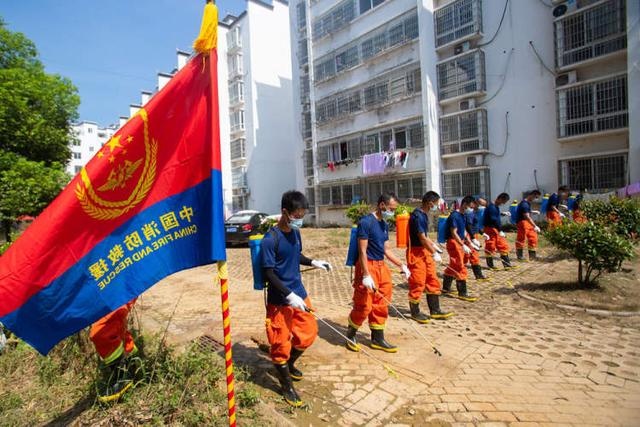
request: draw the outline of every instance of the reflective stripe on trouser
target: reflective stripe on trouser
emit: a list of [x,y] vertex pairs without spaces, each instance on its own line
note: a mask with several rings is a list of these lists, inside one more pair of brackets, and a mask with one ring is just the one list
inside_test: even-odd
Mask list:
[[485,252],[487,256],[492,256],[496,254],[496,249],[500,255],[506,255],[509,253],[510,249],[509,245],[507,241],[504,237],[500,236],[499,232],[496,228],[490,227],[485,227],[484,231],[489,237],[489,239],[485,241]]
[[370,292],[362,284],[362,268],[360,262],[356,264],[354,281],[353,308],[349,316],[349,324],[354,327],[359,329],[367,318],[370,329],[383,330],[388,316],[388,306],[384,299],[385,298],[390,301],[392,296],[392,286],[391,274],[389,269],[383,260],[379,261],[367,260],[367,264],[369,272],[378,290],[376,293]]
[[467,281],[467,270],[465,264],[465,255],[462,246],[454,239],[448,239],[446,243],[446,247],[449,257],[449,263],[444,272],[445,275],[453,277],[457,280],[463,281]]
[[[293,308],[289,306],[283,306],[267,304],[267,316],[265,322],[266,331],[268,340],[271,346],[270,351],[270,355],[274,364],[284,364],[289,358],[292,347],[303,351],[310,346],[316,338],[318,333],[318,327],[317,322],[313,314]],[[312,308],[309,296],[304,300],[307,307]]]
[[524,249],[526,240],[528,244],[528,248],[532,250],[537,248],[538,236],[534,229],[534,227],[529,221],[523,220],[517,223],[517,228],[516,249]]
[[550,225],[554,226],[559,225],[562,223],[562,219],[559,213],[555,211],[549,210],[546,214],[547,221],[548,221]]
[[410,302],[419,303],[423,293],[426,288],[428,294],[441,295],[441,284],[437,277],[436,268],[436,264],[428,250],[422,247],[411,247],[406,250],[407,265],[411,273],[408,281],[409,287],[408,297]]
[[131,353],[135,348],[133,338],[127,328],[128,315],[135,303],[135,299],[93,323],[90,329],[90,338],[104,363],[109,364],[118,359],[121,355]]

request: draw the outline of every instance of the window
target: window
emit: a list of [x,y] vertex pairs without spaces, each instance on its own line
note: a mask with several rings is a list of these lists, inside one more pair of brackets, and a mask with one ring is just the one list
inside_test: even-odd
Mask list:
[[74,169],[74,173],[76,174],[80,173],[81,169],[82,171],[82,166],[75,166]]
[[89,127],[87,129],[87,133],[91,134],[92,132],[93,134],[93,128]]
[[384,0],[359,0],[360,11],[360,15],[371,9],[376,7],[384,2]]
[[81,159],[81,153],[77,152],[73,152],[73,159]]
[[298,51],[297,53],[299,62],[299,66],[303,66],[307,64],[308,62],[308,48],[307,39],[303,39],[299,41],[298,46]]
[[440,101],[447,99],[478,91],[485,91],[484,52],[477,50],[437,65],[438,83],[438,93]]
[[557,92],[558,118],[558,136],[559,138],[628,127],[627,96],[627,79],[626,74],[581,85],[575,86],[565,89],[560,88]]
[[81,141],[77,139],[74,139],[72,145],[75,146],[81,146]]
[[442,117],[439,120],[441,153],[443,155],[484,149],[488,149],[487,112],[483,109]]
[[239,138],[241,139],[232,140],[230,144],[230,154],[231,160],[235,160],[244,159],[246,156],[245,148],[246,140],[243,138]]
[[321,190],[321,204],[324,205],[330,205],[331,203],[331,187],[322,187]]
[[241,37],[241,28],[239,27],[233,27],[227,34],[227,46],[228,50],[232,50],[234,49],[242,46]]
[[93,152],[94,151],[94,147],[92,146],[89,147],[89,152]]
[[358,54],[358,47],[359,46],[355,45],[336,55],[335,59],[336,63],[336,72],[340,72],[353,67],[359,63]]
[[410,147],[424,147],[423,127],[423,123],[412,125],[409,127],[409,131]]
[[394,129],[395,148],[398,149],[405,149],[407,146],[406,132],[404,128],[402,129]]
[[309,177],[314,175],[313,164],[313,151],[311,150],[305,150],[304,155],[304,165],[305,177]]
[[305,28],[306,24],[306,14],[305,1],[301,2],[296,5],[297,21],[298,29],[300,29]]
[[342,188],[342,204],[345,205],[350,205],[353,201],[353,190],[352,185],[348,184],[350,185],[343,185]]
[[470,35],[479,34],[482,30],[482,5],[481,0],[458,0],[438,9],[434,13],[434,25],[436,40],[436,47],[438,47]]
[[379,134],[373,134],[371,135],[367,135],[364,142],[362,149],[362,154],[368,154],[375,153],[380,151],[379,146]]
[[382,151],[389,151],[390,149],[390,145],[392,138],[392,132],[391,130],[388,130],[381,132],[380,137],[381,137],[382,145]]
[[311,138],[312,136],[312,130],[311,113],[309,112],[304,112],[302,115],[302,132],[303,138]]
[[232,55],[230,56],[229,65],[229,75],[231,76],[242,75],[243,73],[243,58],[241,53],[237,53],[239,54]]
[[627,48],[625,0],[610,0],[592,8],[568,16],[555,22],[556,60],[558,67],[563,67],[579,62]]
[[471,195],[476,196],[489,197],[489,169],[478,170],[466,172],[443,173],[443,197],[448,198],[456,198]]
[[247,187],[246,168],[244,167],[237,167],[232,169],[232,188],[243,188]]
[[399,199],[403,200],[407,199],[411,197],[410,184],[411,181],[408,179],[404,179],[402,180],[398,180],[397,183],[397,195]]
[[594,157],[588,158],[565,160],[560,162],[560,181],[566,183],[570,188],[574,189],[603,190],[603,191],[615,189],[622,187],[627,183],[626,179],[627,173],[626,169],[627,159],[627,154],[621,154],[619,155]]
[[411,182],[412,182],[412,197],[416,199],[422,199],[423,194],[426,192],[425,189],[425,177],[423,176],[417,176],[419,177],[414,177]]
[[341,194],[341,187],[339,186],[332,186],[331,189],[331,199],[332,197],[331,204],[334,205],[342,205]]
[[313,24],[313,36],[314,40],[336,31],[344,27],[356,17],[354,0],[348,0],[341,3],[326,13],[315,20]]
[[229,84],[229,95],[230,103],[234,103],[243,102],[244,98],[244,83],[241,81],[237,81]]
[[244,117],[244,112],[243,110],[240,110],[230,113],[230,120],[231,132],[235,132],[244,130],[245,128]]
[[402,23],[400,23],[392,27],[389,31],[389,46],[393,46],[397,44],[402,43],[404,40],[404,28]]
[[305,191],[306,196],[308,200],[310,211],[315,205],[315,193],[314,188],[306,188]]

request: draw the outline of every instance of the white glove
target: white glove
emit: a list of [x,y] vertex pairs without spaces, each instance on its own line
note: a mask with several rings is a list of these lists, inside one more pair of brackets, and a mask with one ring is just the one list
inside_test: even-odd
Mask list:
[[442,248],[439,245],[435,244],[434,243],[433,247],[437,253],[442,254],[443,252]]
[[502,231],[500,231],[499,234],[501,237],[506,237],[505,233]]
[[558,206],[568,210],[568,206],[565,204],[561,204]]
[[408,268],[405,264],[402,264],[401,268],[403,273],[405,276],[407,280],[408,280],[411,274],[410,270]]
[[312,260],[311,264],[315,267],[327,271],[331,271],[332,269],[331,265],[327,261],[319,260]]
[[463,250],[465,254],[471,254],[472,251],[471,250],[466,244],[461,245],[463,246]]
[[501,212],[501,215],[504,216],[510,217],[511,215],[512,214],[508,211],[504,211],[506,212]]
[[566,216],[564,213],[560,213],[560,217],[563,218],[567,217]]
[[303,299],[301,298],[293,292],[290,293],[290,294],[286,296],[287,303],[294,309],[298,309],[302,311],[306,311],[307,307]]
[[479,241],[478,240],[474,238],[472,241],[473,245],[475,245],[477,250],[479,250],[481,245]]
[[537,225],[536,227],[535,225],[534,230],[536,233],[540,233],[541,231],[541,230]]
[[362,285],[364,286],[368,289],[372,291],[375,291],[376,289],[375,284],[371,276],[364,276],[362,280]]
[[490,236],[488,234],[484,233],[482,234],[484,235],[482,235],[485,240],[485,241],[490,239]]
[[534,214],[539,215],[540,213],[540,211],[536,210],[531,210],[531,213]]
[[442,258],[440,254],[438,252],[434,252],[436,253],[433,253],[433,258],[436,263],[440,263],[442,262]]

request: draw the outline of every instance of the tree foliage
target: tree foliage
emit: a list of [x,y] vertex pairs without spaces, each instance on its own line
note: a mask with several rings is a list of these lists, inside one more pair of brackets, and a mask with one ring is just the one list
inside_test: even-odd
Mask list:
[[604,271],[611,272],[619,270],[623,261],[633,258],[633,246],[628,238],[622,236],[613,231],[612,227],[607,227],[590,221],[585,223],[564,223],[558,226],[549,228],[545,235],[549,242],[560,249],[568,252],[579,261],[578,272],[579,283],[586,286],[593,284]]
[[361,218],[372,212],[373,207],[363,201],[360,201],[349,206],[345,211],[345,215],[354,225],[358,223]]
[[610,227],[617,234],[637,239],[640,234],[640,200],[636,199],[623,199],[613,196],[608,202],[597,200],[592,200],[584,202],[582,208],[585,216],[591,221],[602,226]]
[[42,63],[38,60],[35,45],[22,34],[10,31],[0,19],[0,106],[0,150],[16,153],[31,160],[45,162],[48,167],[54,162],[65,165],[70,157],[71,122],[78,118],[77,109],[80,102],[77,90],[68,79],[59,76],[45,73]]

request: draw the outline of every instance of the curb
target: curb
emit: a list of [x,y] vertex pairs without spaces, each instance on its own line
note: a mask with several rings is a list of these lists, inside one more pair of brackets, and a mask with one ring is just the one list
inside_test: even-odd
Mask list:
[[593,309],[577,306],[563,304],[559,304],[534,297],[523,293],[516,289],[516,292],[520,297],[530,301],[540,303],[546,306],[550,306],[571,311],[581,312],[608,317],[629,317],[640,316],[640,311],[612,311],[600,309]]

